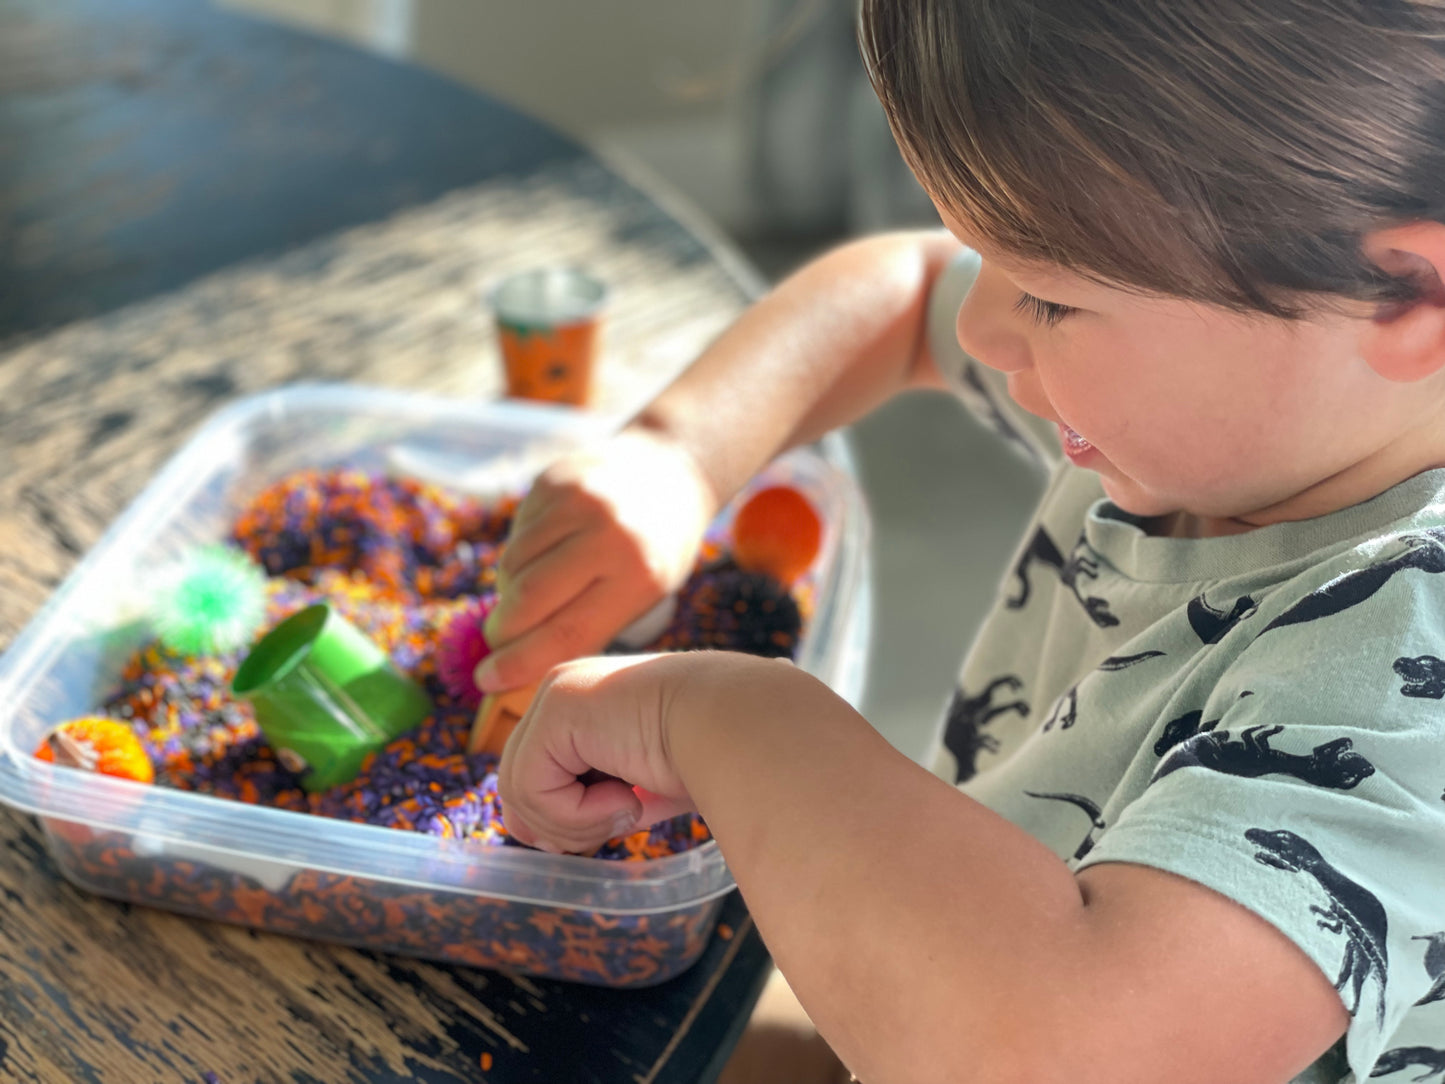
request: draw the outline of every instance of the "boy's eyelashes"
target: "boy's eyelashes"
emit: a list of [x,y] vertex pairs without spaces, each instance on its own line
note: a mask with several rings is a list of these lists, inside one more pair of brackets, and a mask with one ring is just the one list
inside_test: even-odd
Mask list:
[[1021,292],[1013,307],[1017,311],[1029,316],[1039,325],[1049,327],[1056,326],[1065,316],[1077,310],[1069,306],[1043,300],[1025,292]]

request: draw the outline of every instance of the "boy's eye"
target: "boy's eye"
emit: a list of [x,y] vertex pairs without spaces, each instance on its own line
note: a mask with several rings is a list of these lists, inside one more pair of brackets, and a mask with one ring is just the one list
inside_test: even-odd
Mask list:
[[1037,323],[1043,326],[1052,327],[1056,325],[1066,316],[1076,310],[1068,306],[1043,300],[1026,293],[1021,293],[1013,309],[1029,316]]

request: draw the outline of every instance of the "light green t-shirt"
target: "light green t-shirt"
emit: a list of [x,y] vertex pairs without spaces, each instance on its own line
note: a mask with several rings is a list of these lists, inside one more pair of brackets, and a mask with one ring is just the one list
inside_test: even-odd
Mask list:
[[[1050,847],[1073,869],[1115,860],[1160,868],[1204,884],[1261,915],[1302,948],[1336,986],[1352,1018],[1346,1038],[1297,1081],[1445,1081],[1445,469],[1422,473],[1363,503],[1317,519],[1276,525],[1229,537],[1189,540],[1148,537],[1133,518],[1106,499],[1097,477],[1062,458],[1055,427],[1014,407],[998,374],[964,355],[953,333],[957,310],[976,274],[977,257],[966,251],[939,281],[930,308],[930,343],[939,366],[974,412],[1048,472],[1048,485],[963,666],[939,739],[934,770]],[[1179,936],[1208,937],[1208,930],[1180,929]]]

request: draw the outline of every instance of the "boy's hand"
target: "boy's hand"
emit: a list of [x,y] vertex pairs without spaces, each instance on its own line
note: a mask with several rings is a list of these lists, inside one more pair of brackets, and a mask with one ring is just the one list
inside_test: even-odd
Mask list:
[[690,452],[664,435],[633,427],[598,446],[568,455],[541,474],[519,507],[498,565],[498,601],[484,630],[493,651],[475,673],[479,688],[487,694],[529,684],[560,662],[602,651],[622,629],[683,583],[693,566],[706,527],[719,507],[711,485]]
[[658,655],[587,658],[559,665],[546,676],[528,711],[510,737],[497,773],[507,832],[520,841],[551,851],[584,852],[610,839],[694,808],[670,755],[668,726],[693,667],[708,664],[705,652]]

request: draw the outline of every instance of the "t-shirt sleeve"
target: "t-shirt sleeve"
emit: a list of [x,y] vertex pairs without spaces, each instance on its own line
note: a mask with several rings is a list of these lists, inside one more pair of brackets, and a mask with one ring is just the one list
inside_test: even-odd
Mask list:
[[958,342],[955,326],[959,309],[977,277],[981,264],[978,253],[964,247],[939,276],[932,289],[927,316],[929,346],[936,365],[951,389],[977,419],[1008,442],[1013,449],[1045,471],[1051,471],[1062,458],[1055,426],[1017,407],[1008,394],[1005,375],[980,363],[965,352]]
[[1345,596],[1328,585],[1270,624],[1228,668],[1203,710],[1167,726],[1154,753],[1163,750],[1144,791],[1114,816],[1077,868],[1114,861],[1142,864],[1184,876],[1221,893],[1263,917],[1295,942],[1328,976],[1351,1015],[1344,1051],[1357,1080],[1406,1056],[1402,1050],[1445,1047],[1445,779],[1445,632],[1436,577],[1404,572],[1352,615],[1339,607]]

